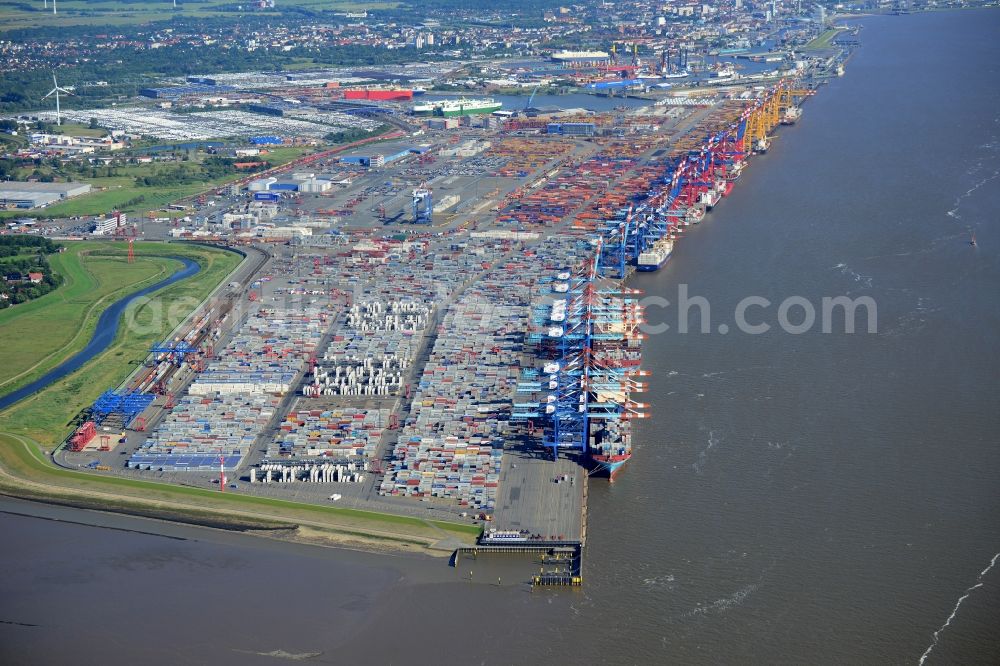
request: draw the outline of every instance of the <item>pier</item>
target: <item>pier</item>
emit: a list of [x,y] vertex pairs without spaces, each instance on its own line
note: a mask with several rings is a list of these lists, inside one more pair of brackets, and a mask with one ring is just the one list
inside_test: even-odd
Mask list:
[[588,477],[585,468],[574,459],[562,458],[554,461],[537,450],[509,450],[505,453],[500,475],[500,493],[493,517],[476,546],[458,548],[453,555],[452,565],[456,566],[463,557],[530,555],[541,564],[539,572],[530,577],[531,587],[564,586],[577,587],[583,584],[583,549],[586,539],[586,502]]
[[480,556],[492,557],[509,556],[529,556],[540,566],[537,574],[530,575],[530,583],[532,587],[579,587],[583,585],[583,546],[578,543],[521,543],[523,544],[481,545],[458,548],[454,553],[450,565],[457,568],[463,559],[468,558],[478,560]]
[[536,451],[525,452],[506,450],[500,475],[500,492],[490,528],[500,532],[522,532],[529,540],[565,543],[583,543],[584,490],[586,483],[586,471],[576,461],[564,458],[554,461]]

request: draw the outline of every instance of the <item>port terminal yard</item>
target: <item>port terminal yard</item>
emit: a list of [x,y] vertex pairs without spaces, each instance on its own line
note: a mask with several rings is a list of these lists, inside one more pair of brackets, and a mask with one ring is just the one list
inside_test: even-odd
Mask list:
[[[536,586],[582,584],[588,485],[609,474],[610,462],[589,458],[600,437],[629,430],[631,420],[645,416],[630,392],[641,392],[637,327],[642,318],[625,286],[640,249],[660,238],[681,239],[707,213],[723,197],[755,153],[763,152],[787,110],[813,93],[794,81],[735,96],[716,95],[696,105],[664,105],[627,112],[563,114],[558,121],[594,123],[594,137],[547,134],[547,119],[515,119],[500,129],[469,127],[396,138],[378,145],[379,154],[400,156],[377,166],[343,157],[371,157],[365,146],[288,165],[275,179],[330,183],[319,191],[286,190],[265,201],[248,192],[230,193],[189,227],[146,222],[144,235],[226,244],[247,254],[242,267],[150,354],[116,394],[150,396],[137,411],[91,408],[94,432],[83,447],[68,442],[54,457],[61,466],[97,474],[308,504],[332,505],[481,527],[478,546],[455,544],[454,563],[486,555],[527,554],[544,565],[525,580]],[[622,364],[578,373],[572,363],[598,349]],[[450,203],[419,222],[416,191],[421,188]],[[580,422],[563,416],[567,400],[588,394],[593,401]],[[584,354],[570,348],[583,328],[600,339]],[[618,425],[585,425],[602,418]]]

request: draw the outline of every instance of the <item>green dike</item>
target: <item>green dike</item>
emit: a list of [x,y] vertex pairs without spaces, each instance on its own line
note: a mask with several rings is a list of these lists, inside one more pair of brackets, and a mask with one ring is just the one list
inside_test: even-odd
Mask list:
[[804,46],[804,50],[812,50],[828,48],[834,38],[838,35],[841,30],[837,28],[830,28],[819,34],[819,35]]
[[139,257],[134,264],[127,264],[124,257],[102,257],[90,254],[99,244],[72,244],[66,252],[51,255],[50,263],[54,271],[63,276],[65,284],[40,298],[0,311],[0,327],[3,331],[4,345],[0,346],[0,396],[8,393],[36,379],[83,348],[92,336],[101,312],[119,298],[165,278],[180,268],[180,263],[173,259],[158,257]]
[[[85,497],[100,493],[115,494],[114,503],[122,507],[136,507],[145,504],[162,504],[163,511],[184,516],[194,512],[200,515],[220,515],[238,523],[246,518],[268,521],[273,525],[304,523],[331,528],[339,532],[384,538],[415,537],[427,542],[437,540],[441,535],[435,530],[443,530],[460,536],[475,537],[481,530],[476,526],[340,507],[326,506],[236,494],[156,482],[108,477],[54,467],[36,443],[11,433],[0,432],[0,458],[3,462],[4,471],[22,481],[45,484],[53,497],[71,496],[74,491]],[[0,477],[0,489],[16,494],[17,484]],[[249,512],[236,515],[232,511]]]
[[[153,314],[153,304],[138,302],[129,306],[126,315],[144,326],[142,333],[126,328],[119,330],[113,343],[79,370],[55,382],[44,390],[23,400],[0,414],[0,429],[25,435],[43,445],[52,446],[62,441],[69,431],[71,421],[81,409],[90,404],[104,391],[120,384],[138,364],[145,359],[151,346],[168,335],[173,326],[164,317],[158,326],[151,325]],[[162,305],[162,312],[169,312],[177,304],[201,302],[222,282],[242,260],[240,255],[222,249],[183,243],[137,242],[135,246],[136,262],[153,259],[160,265],[180,268],[176,257],[185,257],[198,263],[202,269],[197,274],[156,292],[156,301]],[[113,283],[117,282],[118,270],[127,271],[126,250],[121,243],[83,241],[77,250],[88,253],[90,259],[115,268],[104,278]],[[80,350],[90,338],[100,314],[115,299],[110,298],[93,311],[85,334],[76,339],[74,352]],[[163,279],[174,271],[168,270],[161,276],[148,279],[147,284]],[[135,287],[119,291],[118,298],[134,291]],[[60,289],[47,296],[58,294]]]
[[[242,529],[249,523],[269,527],[302,524],[346,535],[356,535],[381,540],[426,544],[439,540],[443,531],[470,544],[481,530],[477,526],[353,509],[241,495],[150,481],[128,479],[60,468],[50,462],[45,452],[53,450],[71,430],[71,419],[106,389],[117,385],[145,355],[151,343],[162,339],[169,331],[164,330],[140,336],[130,331],[121,331],[109,349],[69,376],[0,413],[0,493],[76,505],[115,510],[189,522]],[[238,254],[199,245],[155,243],[136,243],[137,258],[167,258],[183,256],[199,261],[202,271],[157,293],[166,310],[182,298],[204,299],[240,261]],[[89,243],[92,258],[119,262],[124,267],[124,251],[119,243]],[[81,268],[72,276],[83,284],[89,279]],[[142,305],[132,315],[144,322]]]

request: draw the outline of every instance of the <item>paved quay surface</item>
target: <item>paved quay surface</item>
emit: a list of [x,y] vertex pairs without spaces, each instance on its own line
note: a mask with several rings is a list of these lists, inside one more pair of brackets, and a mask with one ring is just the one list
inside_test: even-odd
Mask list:
[[562,541],[582,541],[582,513],[586,471],[575,461],[562,458],[555,462],[533,451],[505,450],[499,483],[500,491],[492,525],[497,530],[526,530],[532,535],[540,535],[544,540],[553,537]]

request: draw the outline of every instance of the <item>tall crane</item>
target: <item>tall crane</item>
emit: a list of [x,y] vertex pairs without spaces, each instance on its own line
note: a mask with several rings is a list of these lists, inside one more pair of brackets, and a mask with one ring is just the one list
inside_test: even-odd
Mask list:
[[538,89],[538,87],[535,87],[532,92],[524,107],[524,111],[526,111],[530,108]]
[[433,215],[433,196],[431,190],[422,186],[413,190],[412,195],[412,206],[413,222],[420,224],[431,224]]
[[630,443],[620,438],[620,421],[644,417],[643,405],[630,400],[631,393],[645,389],[645,385],[634,378],[641,374],[633,341],[642,338],[637,327],[642,323],[641,306],[633,296],[636,292],[618,287],[600,278],[599,265],[603,249],[603,236],[598,236],[596,245],[575,270],[563,269],[554,276],[552,301],[536,308],[533,314],[534,325],[540,332],[532,337],[538,345],[540,358],[547,359],[540,368],[525,368],[517,387],[517,393],[531,395],[530,401],[514,403],[512,420],[528,422],[532,432],[536,431],[536,422],[541,424],[541,443],[556,459],[563,450],[589,454],[600,466],[602,457],[620,464],[630,453]]

